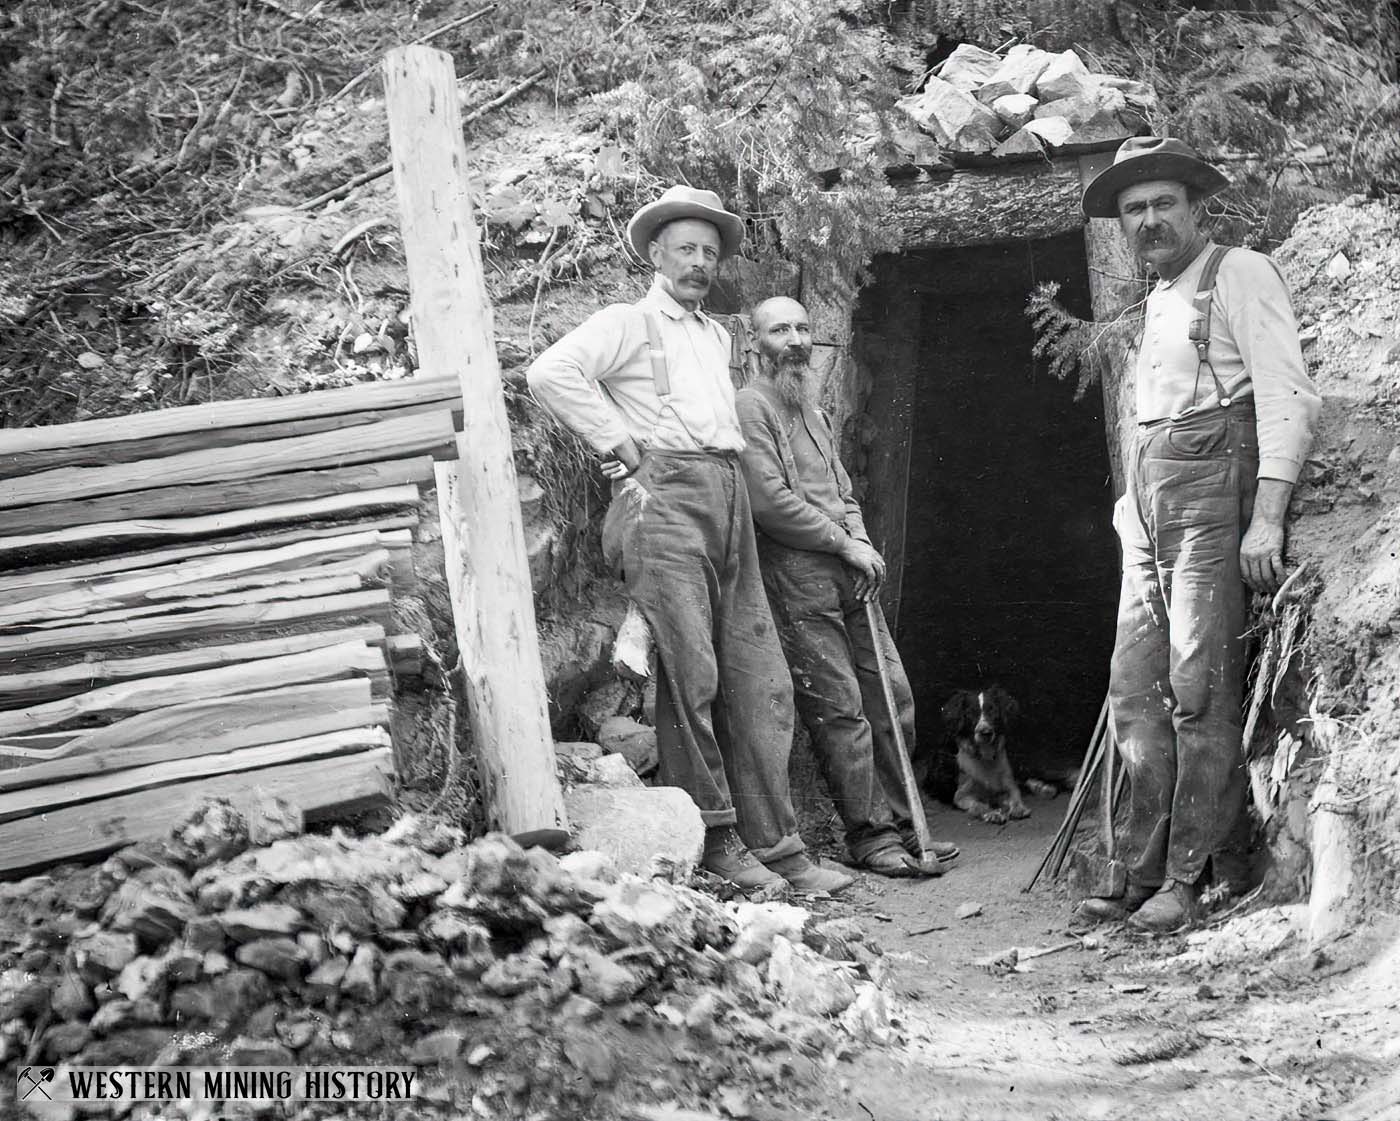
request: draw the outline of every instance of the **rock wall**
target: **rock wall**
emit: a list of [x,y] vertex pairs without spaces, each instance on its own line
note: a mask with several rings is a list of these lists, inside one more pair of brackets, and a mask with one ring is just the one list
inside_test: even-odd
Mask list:
[[1400,630],[1400,263],[1400,204],[1357,197],[1304,212],[1290,237],[1274,255],[1292,289],[1309,367],[1325,400],[1321,426],[1294,503],[1290,559],[1307,570],[1301,579],[1312,604],[1304,659],[1294,671],[1311,686],[1310,712],[1281,712],[1273,744],[1281,786],[1270,832],[1282,869],[1310,893],[1313,937],[1332,935],[1376,908],[1393,909],[1400,896]]

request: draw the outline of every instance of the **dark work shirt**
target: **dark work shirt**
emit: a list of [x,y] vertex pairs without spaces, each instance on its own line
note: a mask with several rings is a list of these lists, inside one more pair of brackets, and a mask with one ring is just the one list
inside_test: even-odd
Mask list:
[[849,536],[868,541],[859,507],[853,496],[850,480],[840,461],[831,429],[822,415],[808,405],[798,413],[782,402],[773,386],[759,382],[738,391],[735,403],[746,445],[741,456],[755,522],[761,532],[789,548],[838,553]]

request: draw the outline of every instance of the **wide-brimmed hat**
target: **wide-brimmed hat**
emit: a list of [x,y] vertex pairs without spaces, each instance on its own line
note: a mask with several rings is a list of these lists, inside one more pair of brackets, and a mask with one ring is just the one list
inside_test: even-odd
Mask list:
[[729,256],[737,252],[744,239],[744,224],[740,217],[726,210],[716,192],[677,185],[669,188],[656,200],[641,207],[628,222],[627,237],[632,247],[644,261],[649,258],[648,246],[658,228],[665,223],[679,219],[697,219],[712,223],[719,232],[721,240],[721,256]]
[[1176,181],[1197,188],[1204,196],[1213,195],[1229,185],[1229,179],[1213,166],[1201,159],[1195,151],[1181,140],[1170,137],[1133,137],[1124,141],[1115,154],[1114,163],[1096,176],[1083,193],[1082,208],[1087,217],[1118,218],[1117,197],[1122,190],[1136,183],[1160,180]]

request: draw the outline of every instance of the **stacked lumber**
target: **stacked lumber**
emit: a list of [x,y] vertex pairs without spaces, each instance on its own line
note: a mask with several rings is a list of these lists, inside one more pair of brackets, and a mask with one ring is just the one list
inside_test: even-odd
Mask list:
[[34,429],[0,431],[0,875],[164,835],[171,818],[202,794],[265,791],[295,803],[310,819],[369,805],[387,798],[394,767],[389,719],[396,682],[419,671],[419,636],[393,632],[393,598],[414,590],[413,538],[423,488],[433,487],[434,461],[454,457],[461,404],[456,378],[423,378],[278,398],[228,402]]

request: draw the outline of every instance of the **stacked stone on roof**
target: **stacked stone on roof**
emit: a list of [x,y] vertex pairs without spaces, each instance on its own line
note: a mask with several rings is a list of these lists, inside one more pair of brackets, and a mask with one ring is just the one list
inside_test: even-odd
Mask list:
[[1074,50],[1052,53],[1025,43],[1011,47],[1004,56],[963,43],[934,71],[921,91],[898,101],[899,108],[947,154],[1020,158],[1048,154],[1057,149],[1127,138],[1142,131],[1156,98],[1150,87],[1140,81],[1092,72]]

